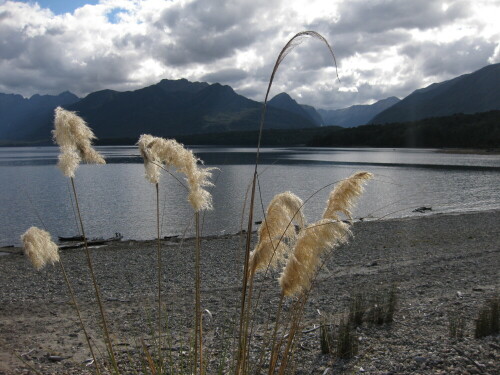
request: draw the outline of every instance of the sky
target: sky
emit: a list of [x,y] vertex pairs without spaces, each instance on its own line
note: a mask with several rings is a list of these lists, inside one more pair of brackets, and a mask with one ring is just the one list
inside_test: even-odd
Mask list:
[[82,97],[97,90],[110,89],[121,91],[133,90],[156,83],[163,79],[185,79],[230,85],[237,93],[258,101],[263,101],[273,66],[280,51],[290,38],[300,31],[313,30],[322,35],[332,46],[337,62],[339,81],[336,75],[335,64],[324,43],[316,39],[306,38],[290,52],[282,62],[275,78],[271,96],[285,91],[300,103],[326,109],[344,108],[356,104],[369,104],[390,96],[404,97],[417,89],[477,70],[486,65],[500,62],[500,7],[497,0],[211,0],[109,0],[91,1],[57,0],[22,1],[0,0],[0,92],[20,94],[26,97],[36,94],[56,94],[68,90]]

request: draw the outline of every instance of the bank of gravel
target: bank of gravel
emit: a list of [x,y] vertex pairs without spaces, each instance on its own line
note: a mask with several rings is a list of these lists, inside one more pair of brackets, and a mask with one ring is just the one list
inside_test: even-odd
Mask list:
[[[309,299],[295,359],[298,374],[356,373],[375,374],[500,374],[500,337],[473,338],[473,322],[481,305],[500,290],[499,274],[500,264],[500,211],[450,215],[435,215],[404,219],[357,223],[353,229],[355,236],[349,244],[339,249],[328,263]],[[31,365],[44,374],[84,374],[92,372],[82,364],[90,355],[76,320],[59,267],[49,267],[36,273],[16,248],[11,255],[0,256],[0,374],[29,374]],[[156,245],[154,241],[124,241],[92,250],[95,267],[117,349],[124,363],[141,352],[135,348],[139,339],[149,340],[150,322],[154,319],[156,308]],[[220,354],[209,349],[229,340],[225,329],[238,312],[243,254],[243,238],[233,235],[202,240],[203,308],[210,312],[205,313],[205,332],[209,360],[215,361]],[[316,327],[326,315],[334,322],[347,310],[351,296],[357,292],[374,293],[396,284],[399,301],[394,323],[383,326],[361,326],[354,331],[359,343],[359,353],[349,361],[321,354]],[[192,319],[194,240],[180,242],[163,241],[163,298],[169,312],[171,332],[180,332],[173,338],[171,347],[181,356]],[[61,254],[94,340],[101,338],[97,314],[83,250],[65,250]],[[257,278],[256,288],[262,291],[256,322],[257,342],[268,317],[273,315],[279,299],[277,274]],[[449,314],[460,313],[467,323],[465,338],[449,339]],[[15,354],[20,355],[27,364],[17,359]],[[287,301],[285,310],[292,304]]]

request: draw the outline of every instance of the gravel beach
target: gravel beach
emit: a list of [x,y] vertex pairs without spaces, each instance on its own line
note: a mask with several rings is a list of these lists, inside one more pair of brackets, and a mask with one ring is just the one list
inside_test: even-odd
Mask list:
[[[420,217],[356,223],[353,227],[354,236],[348,244],[337,249],[320,274],[306,306],[302,330],[295,353],[294,364],[297,374],[500,374],[500,335],[474,339],[474,323],[482,304],[500,292],[500,210],[460,214],[432,215],[424,214]],[[67,292],[60,266],[49,266],[38,272],[33,269],[17,247],[0,250],[0,374],[35,374],[34,368],[41,374],[91,374],[92,370],[84,364],[90,355]],[[121,241],[92,249],[92,256],[115,346],[124,369],[130,368],[129,360],[140,353],[139,345],[152,341],[150,331],[156,315],[157,301],[156,241]],[[244,240],[239,234],[202,239],[202,308],[207,310],[203,317],[208,361],[218,361],[217,344],[231,341],[222,333],[239,311]],[[163,273],[162,298],[168,311],[172,351],[181,357],[193,317],[194,285],[193,273],[194,240],[162,240]],[[393,323],[379,326],[363,324],[354,331],[358,344],[358,353],[350,361],[321,353],[318,327],[323,318],[335,323],[348,309],[351,296],[361,292],[369,295],[396,286],[398,301]],[[83,249],[61,250],[61,258],[77,295],[83,316],[93,340],[102,344],[98,312]],[[256,352],[265,324],[276,309],[279,300],[278,273],[256,278],[255,290],[261,291],[255,322]],[[464,338],[449,338],[449,318],[457,314],[465,318]],[[292,301],[285,301],[285,312],[291,305]]]

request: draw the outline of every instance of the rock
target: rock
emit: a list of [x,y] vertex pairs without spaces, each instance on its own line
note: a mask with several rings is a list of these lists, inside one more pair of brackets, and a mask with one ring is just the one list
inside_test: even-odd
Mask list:
[[432,211],[432,207],[429,207],[423,206],[418,208],[417,208],[412,211],[412,212],[425,213],[427,211]]
[[416,356],[415,358],[414,356],[414,361],[420,365],[426,362],[427,360],[427,358],[420,356]]

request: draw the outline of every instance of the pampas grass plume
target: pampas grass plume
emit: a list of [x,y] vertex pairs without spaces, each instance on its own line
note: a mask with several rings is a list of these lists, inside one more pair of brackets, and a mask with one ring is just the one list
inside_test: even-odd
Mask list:
[[146,179],[152,183],[155,184],[159,182],[160,174],[160,167],[163,163],[159,160],[157,155],[153,154],[153,150],[152,149],[156,138],[148,134],[142,134],[137,143],[139,149],[144,161]]
[[198,168],[198,160],[191,151],[186,149],[183,145],[172,139],[166,139],[152,136],[148,134],[140,135],[138,144],[142,157],[143,155],[146,172],[146,178],[152,183],[159,183],[160,171],[163,165],[176,167],[177,171],[185,175],[189,186],[189,194],[188,199],[194,210],[197,212],[201,210],[207,210],[212,208],[212,198],[210,193],[203,188],[214,185],[208,180],[212,175],[211,171],[215,168]]
[[352,215],[351,210],[355,202],[355,199],[363,193],[363,186],[367,180],[373,178],[373,174],[366,172],[358,172],[343,180],[337,184],[330,194],[328,199],[326,208],[323,215],[323,219],[327,219],[340,220],[338,212],[343,213],[348,218],[352,220]]
[[104,158],[96,151],[92,147],[92,140],[96,139],[95,135],[87,125],[85,121],[74,112],[68,111],[58,106],[55,110],[54,130],[52,132],[54,141],[60,146],[60,152],[58,166],[66,177],[73,177],[76,169],[81,161],[91,164],[105,164]]
[[349,224],[341,221],[337,213],[341,213],[352,219],[351,211],[356,199],[363,191],[363,184],[374,176],[368,172],[358,172],[338,183],[330,194],[324,214],[323,219],[307,227],[301,231],[295,245],[293,253],[288,260],[279,280],[284,296],[291,296],[303,292],[310,287],[312,278],[317,272],[321,259],[322,254],[347,241],[350,234]]
[[287,191],[276,195],[269,204],[266,211],[266,216],[258,231],[259,240],[255,248],[250,255],[250,270],[251,274],[260,269],[264,269],[268,267],[274,268],[282,261],[289,251],[289,247],[282,239],[289,239],[294,240],[296,237],[294,222],[302,229],[305,225],[305,220],[302,209],[303,203],[301,199],[291,192]]
[[317,270],[323,253],[338,245],[346,242],[350,233],[349,225],[341,221],[327,219],[323,219],[310,225],[301,231],[297,240],[293,254],[288,260],[286,265],[279,279],[280,285],[285,296],[292,296],[308,289],[311,285],[311,281]]
[[59,261],[58,247],[51,239],[50,235],[47,231],[34,227],[30,227],[21,237],[22,240],[25,254],[31,262],[36,270],[40,270],[42,268],[48,263],[54,264],[54,263]]

